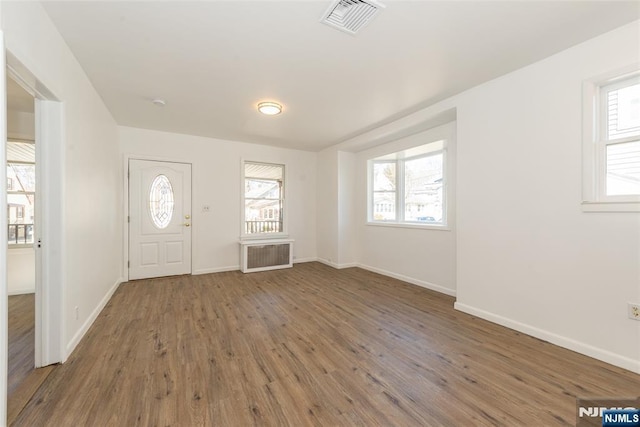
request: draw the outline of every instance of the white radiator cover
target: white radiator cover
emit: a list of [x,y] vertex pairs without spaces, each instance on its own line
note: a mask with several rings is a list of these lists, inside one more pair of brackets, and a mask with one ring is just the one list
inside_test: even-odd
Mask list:
[[266,239],[264,240],[256,240],[240,241],[241,272],[246,273],[278,269],[293,267],[293,239]]

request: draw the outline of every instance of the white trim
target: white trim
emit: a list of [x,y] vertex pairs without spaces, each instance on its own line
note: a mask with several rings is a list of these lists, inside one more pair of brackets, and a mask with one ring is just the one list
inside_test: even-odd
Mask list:
[[63,362],[67,360],[81,340],[97,318],[109,301],[119,286],[124,280],[123,278],[119,278],[109,290],[100,302],[67,345],[66,348],[66,353]]
[[[613,83],[640,76],[640,63],[634,63],[625,67],[584,81],[582,95],[582,197],[583,201],[581,207],[583,212],[640,212],[640,197],[635,195],[625,196],[606,196],[605,191],[606,168],[605,161],[605,150],[607,145],[611,143],[619,143],[625,139],[609,141],[602,137],[603,126],[605,122],[604,105],[601,98],[603,88]],[[627,139],[631,141],[637,141],[636,137]]]
[[371,226],[389,227],[396,228],[404,228],[419,229],[428,230],[445,231],[449,231],[453,230],[450,227],[446,226],[428,225],[416,224],[408,222],[403,223],[401,222],[386,221],[384,222],[380,221],[376,222],[369,221],[364,225]]
[[336,269],[343,269],[356,267],[389,277],[393,278],[437,292],[454,297],[457,295],[456,290],[439,285],[386,270],[378,268],[355,262],[353,263],[347,263],[339,264],[319,257],[316,261]]
[[[234,265],[230,266],[211,268],[207,268],[195,270],[192,274],[195,275],[200,275],[216,273],[235,271],[240,271],[240,265]],[[308,258],[294,259],[293,262],[294,264],[319,261],[314,257],[310,257]]]
[[190,208],[192,218],[191,247],[190,274],[195,274],[193,268],[194,249],[195,245],[196,235],[195,231],[198,226],[197,221],[194,225],[193,216],[194,218],[193,209],[193,188],[194,166],[191,160],[187,159],[179,159],[157,156],[140,155],[133,153],[123,153],[123,160],[124,164],[123,169],[124,173],[123,186],[124,203],[123,204],[124,209],[123,234],[123,252],[122,275],[125,281],[129,281],[129,220],[129,164],[130,160],[136,160],[186,164],[190,165],[191,169],[190,179],[191,193]]
[[628,202],[593,202],[583,201],[581,207],[583,212],[589,213],[590,212],[602,212],[635,213],[640,212],[640,203]]
[[315,257],[311,257],[303,258],[296,259],[294,255],[294,258],[293,263],[296,264],[302,263],[313,262],[317,261],[319,260]]
[[231,266],[212,268],[208,268],[195,270],[192,274],[195,275],[200,275],[216,273],[227,272],[232,271],[236,271],[240,270],[240,266],[238,265],[233,265],[235,266]]
[[[8,288],[7,265],[7,247],[8,243],[7,224],[7,218],[4,209],[0,218],[0,230],[2,230],[0,240],[0,425],[6,425],[7,419],[8,362],[8,305],[7,296]],[[0,98],[3,100],[0,103],[0,164],[6,164],[6,143],[7,139],[6,102],[6,75],[4,37],[2,30],[0,28],[0,45],[3,55],[0,56]],[[3,166],[1,174],[2,174],[0,189],[0,199],[5,203],[7,199],[6,172],[6,166]]]
[[640,374],[640,361],[625,357],[597,347],[563,336],[523,323],[470,306],[462,303],[457,302],[453,304],[455,309],[478,317],[540,339],[559,346],[628,370]]
[[[289,166],[286,162],[260,161],[256,160],[251,160],[241,157],[240,160],[240,235],[239,240],[244,241],[256,239],[285,239],[289,238],[288,229],[288,218],[289,214],[288,204],[289,188],[287,175]],[[283,180],[284,192],[281,196],[282,204],[282,213],[283,220],[282,227],[282,231],[278,233],[270,233],[248,234],[245,231],[245,222],[246,218],[245,209],[245,163],[263,164],[268,165],[283,166]]]
[[456,295],[456,290],[448,288],[435,284],[400,274],[396,273],[370,266],[362,264],[358,264],[357,267],[376,273],[393,278],[412,284],[434,291],[455,297]]
[[[455,225],[455,197],[451,197],[455,194],[456,154],[456,123],[454,121],[413,134],[396,140],[387,145],[373,149],[369,154],[367,160],[367,205],[365,221],[366,225],[380,225],[390,227],[418,228],[450,231]],[[396,164],[396,178],[397,182],[396,197],[396,218],[404,218],[404,201],[401,196],[404,192],[404,161],[436,155],[440,153],[443,155],[443,207],[441,223],[422,223],[402,220],[384,221],[377,221],[373,219],[373,165],[377,162],[387,162]],[[417,155],[404,158],[404,152],[421,147],[428,146],[442,141],[442,148]],[[396,159],[386,159],[391,156]]]
[[342,269],[346,268],[359,267],[359,264],[354,262],[355,263],[348,263],[338,264],[332,261],[322,258],[317,258],[316,261],[336,269]]
[[[64,361],[65,332],[66,328],[63,315],[64,311],[65,256],[66,252],[65,225],[65,205],[59,201],[65,200],[65,190],[64,107],[62,102],[36,99],[35,105],[36,133],[36,140],[39,145],[36,151],[36,179],[40,178],[36,191],[36,199],[37,207],[35,224],[36,278],[35,290],[36,296],[36,327],[35,366],[40,367]],[[41,249],[37,244],[41,239]]]
[[36,251],[35,316],[35,366],[40,367],[63,361],[64,336],[65,326],[63,315],[65,272],[65,219],[64,204],[59,201],[65,199],[65,188],[64,105],[45,85],[10,52],[5,50],[6,58],[6,69],[13,80],[35,98],[35,140],[39,146],[36,151],[36,178],[39,183],[36,189],[36,198],[35,241],[41,240],[41,246],[33,245]]
[[14,289],[8,292],[8,296],[24,295],[29,294],[35,294],[35,289],[32,287],[33,288]]

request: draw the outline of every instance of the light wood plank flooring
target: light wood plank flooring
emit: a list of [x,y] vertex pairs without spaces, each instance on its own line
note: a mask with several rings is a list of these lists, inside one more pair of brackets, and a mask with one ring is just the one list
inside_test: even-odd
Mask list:
[[23,294],[23,295],[8,296],[8,330],[9,334],[8,377],[8,395],[11,395],[16,389],[34,369],[35,314],[35,294]]
[[10,424],[21,411],[54,367],[52,366],[34,370],[35,338],[35,294],[8,296],[8,379],[7,396],[8,424]]
[[136,281],[122,284],[69,360],[51,374],[16,421],[16,426],[246,426],[253,425],[282,426],[393,425],[397,426],[574,425],[576,397],[633,396],[640,394],[640,376],[454,310],[453,298],[359,269],[335,270],[317,263],[306,263],[290,269],[244,275],[237,272]]

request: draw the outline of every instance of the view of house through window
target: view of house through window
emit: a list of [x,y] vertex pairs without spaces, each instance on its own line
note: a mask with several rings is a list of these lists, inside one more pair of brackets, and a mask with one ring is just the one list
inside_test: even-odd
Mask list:
[[602,88],[602,98],[605,122],[602,127],[602,143],[605,147],[606,169],[606,196],[640,195],[640,76],[635,77],[607,85]]
[[284,231],[283,224],[284,214],[283,210],[284,192],[284,165],[249,162],[244,162],[244,214],[245,218],[244,229],[244,234],[280,233]]
[[445,184],[445,141],[438,141],[432,143],[377,158],[370,160],[370,184],[371,191],[370,198],[369,221],[374,222],[384,222],[446,225]]
[[33,229],[34,220],[35,176],[35,146],[32,142],[14,141],[7,141],[7,206],[8,228],[8,242],[10,246],[32,244],[34,236]]

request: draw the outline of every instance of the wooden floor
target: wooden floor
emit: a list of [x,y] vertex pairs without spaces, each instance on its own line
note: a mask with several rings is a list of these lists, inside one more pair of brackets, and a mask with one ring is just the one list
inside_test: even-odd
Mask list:
[[8,296],[8,327],[9,337],[8,346],[9,350],[8,361],[8,395],[10,396],[34,369],[35,318],[35,294],[23,294],[23,295]]
[[8,378],[7,397],[8,425],[12,422],[21,411],[54,367],[48,367],[35,370],[35,294],[8,296]]
[[250,426],[362,425],[429,426],[529,425],[533,426],[574,425],[577,397],[636,396],[640,393],[640,376],[454,310],[453,298],[359,269],[335,270],[317,263],[306,263],[291,269],[243,275],[237,272],[136,281],[122,284],[69,360],[50,375],[14,424],[20,426]]

